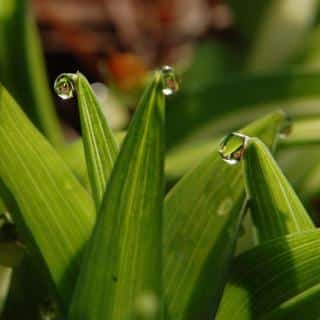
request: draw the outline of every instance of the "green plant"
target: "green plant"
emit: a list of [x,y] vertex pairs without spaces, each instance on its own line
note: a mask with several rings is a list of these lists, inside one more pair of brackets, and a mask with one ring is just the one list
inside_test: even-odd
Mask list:
[[[247,48],[242,52],[244,64],[240,66],[226,45],[207,43],[200,46],[189,69],[184,73],[180,93],[176,72],[167,66],[152,73],[126,133],[118,133],[111,130],[94,93],[86,78],[80,72],[62,74],[57,78],[54,88],[57,94],[64,99],[76,96],[80,114],[82,138],[70,145],[63,143],[48,91],[39,48],[32,17],[26,14],[25,1],[0,0],[0,117],[0,191],[2,215],[0,229],[0,274],[2,319],[21,318],[111,320],[134,319],[180,320],[233,319],[318,319],[320,315],[320,258],[317,210],[313,205],[319,194],[320,187],[319,168],[319,118],[320,72],[311,66],[319,57],[312,43],[317,38],[318,20],[313,13],[318,7],[316,1],[307,1],[296,34],[274,60],[264,53],[278,43],[288,31],[269,39],[275,28],[291,11],[285,10],[290,2],[246,0],[240,7],[237,1],[230,0],[239,29],[247,41]],[[245,5],[258,11],[254,18],[248,17]],[[16,44],[9,42],[12,31],[20,37]],[[12,61],[11,55],[22,57],[18,68]],[[311,31],[306,45],[302,45],[302,35]],[[284,105],[291,118],[278,109]],[[232,132],[221,140],[221,131]],[[21,92],[22,83],[27,83],[27,90]],[[25,50],[17,50],[17,45],[24,45]],[[19,71],[24,77],[17,78]]]

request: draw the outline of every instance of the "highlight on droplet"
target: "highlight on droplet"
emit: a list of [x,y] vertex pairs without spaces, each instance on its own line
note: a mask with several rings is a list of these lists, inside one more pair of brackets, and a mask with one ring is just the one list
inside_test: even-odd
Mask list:
[[241,159],[244,153],[248,143],[250,137],[247,136],[243,134],[236,132],[234,132],[224,137],[221,142],[218,151],[222,159],[227,163],[231,165],[234,165],[238,163]]
[[162,91],[165,96],[169,96],[175,93],[179,90],[179,82],[177,78],[176,74],[174,70],[171,66],[166,65],[161,68],[162,79],[163,83],[163,87]]

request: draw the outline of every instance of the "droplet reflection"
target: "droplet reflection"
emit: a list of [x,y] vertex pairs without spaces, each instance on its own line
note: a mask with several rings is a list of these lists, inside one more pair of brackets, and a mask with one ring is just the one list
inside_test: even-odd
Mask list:
[[240,133],[236,132],[234,132],[224,137],[220,144],[219,150],[218,151],[223,160],[227,163],[231,165],[234,165],[238,163],[241,159],[246,148],[249,137]]
[[173,68],[167,65],[161,68],[162,77],[163,81],[163,87],[162,91],[164,95],[169,96],[175,93],[179,90],[179,83],[175,72]]
[[65,100],[73,98],[75,93],[75,87],[74,83],[76,75],[75,74],[67,73],[63,73],[56,78],[54,85],[54,89],[56,93],[61,99]]

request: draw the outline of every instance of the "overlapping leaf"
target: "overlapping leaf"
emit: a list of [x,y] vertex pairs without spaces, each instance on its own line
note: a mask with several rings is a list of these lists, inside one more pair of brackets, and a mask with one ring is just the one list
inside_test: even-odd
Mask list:
[[85,153],[90,183],[97,209],[99,209],[109,176],[112,170],[115,159],[118,152],[118,147],[113,134],[109,127],[104,115],[98,102],[88,82],[84,76],[78,72],[75,76],[75,84],[80,112],[81,126]]
[[244,171],[246,189],[250,200],[250,206],[254,224],[255,224],[259,241],[263,242],[282,235],[313,229],[314,226],[309,216],[298,197],[276,163],[266,146],[258,138],[250,138],[243,157]]
[[238,257],[235,262],[231,279],[225,290],[216,319],[221,320],[233,319],[234,315],[240,320],[264,320],[289,319],[296,320],[304,318],[312,320],[319,318],[319,307],[318,303],[320,294],[320,268],[320,234],[319,230],[312,230],[273,239]]
[[154,79],[144,93],[133,119],[111,175],[96,226],[84,257],[84,263],[79,277],[70,312],[70,319],[123,319],[127,317],[134,319],[145,316],[150,309],[144,310],[145,301],[150,302],[152,307],[150,319],[161,319],[161,218],[163,194],[164,123],[164,97],[162,91],[162,81],[161,74],[157,72]]
[[77,274],[78,258],[84,244],[88,238],[95,219],[94,208],[90,197],[72,174],[69,169],[49,144],[30,123],[13,99],[4,88],[0,86],[0,175],[1,183],[0,194],[6,202],[15,221],[31,247],[35,248],[45,262],[62,300],[66,303],[71,295]]
[[259,240],[262,244],[236,259],[231,279],[225,289],[222,301],[218,311],[217,320],[229,319],[232,314],[237,314],[238,319],[300,319],[302,311],[301,307],[308,305],[308,310],[304,310],[305,316],[309,319],[316,319],[319,315],[318,308],[314,308],[320,295],[320,286],[316,277],[320,254],[314,247],[320,240],[319,233],[315,228],[307,212],[264,144],[258,138],[251,138],[248,142],[243,159],[246,189],[249,195],[251,212]]
[[45,134],[49,141],[56,144],[61,142],[62,137],[49,90],[41,48],[35,24],[26,0],[0,0],[0,80],[12,94],[36,126]]
[[[194,169],[182,178],[166,197],[164,213],[164,274],[166,301],[168,305],[169,317],[176,319],[198,319],[207,317],[215,312],[226,277],[230,260],[232,256],[241,218],[241,208],[244,202],[244,190],[241,172],[241,166],[230,166],[222,161],[217,151],[217,147],[213,145],[211,154]],[[260,136],[269,146],[273,144],[285,115],[281,112],[277,112],[251,124],[242,131],[248,134]]]

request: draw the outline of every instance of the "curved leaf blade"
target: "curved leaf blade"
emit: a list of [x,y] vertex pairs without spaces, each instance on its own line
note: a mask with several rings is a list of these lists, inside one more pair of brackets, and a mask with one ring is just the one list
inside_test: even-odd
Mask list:
[[52,143],[57,144],[61,143],[62,139],[62,134],[54,108],[46,74],[44,61],[39,37],[38,36],[35,23],[26,0],[1,0],[0,7],[0,80],[6,87],[14,97],[32,121],[38,128]]
[[243,156],[243,164],[246,190],[250,201],[250,210],[257,233],[258,238],[260,242],[266,241],[276,237],[291,233],[298,232],[315,228],[309,216],[295,192],[287,180],[266,146],[258,138],[250,138]]
[[[216,319],[219,320],[232,319],[236,313],[238,320],[269,319],[301,319],[301,315],[307,319],[318,319],[320,312],[318,306],[320,291],[319,283],[320,267],[320,230],[312,230],[276,238],[261,245],[236,258],[230,282],[226,286]],[[310,308],[306,309],[307,304]]]
[[[222,161],[217,150],[217,146],[212,145],[212,153],[194,169],[184,176],[173,188],[165,199],[164,216],[164,273],[166,302],[168,306],[169,317],[176,319],[202,319],[214,314],[218,304],[225,281],[242,217],[242,207],[244,203],[244,188],[242,178],[241,166],[230,166]],[[258,120],[242,130],[243,133],[259,135],[268,145],[272,146],[285,117],[282,112],[277,112]],[[207,285],[212,282],[212,286]]]
[[78,72],[75,77],[76,90],[80,112],[81,128],[83,139],[83,143],[85,154],[89,178],[93,196],[98,211],[105,191],[107,182],[113,167],[114,162],[118,152],[118,147],[114,136],[110,128],[98,102],[87,80],[82,74]]
[[[152,297],[160,309],[161,289],[161,218],[163,195],[164,120],[164,97],[162,91],[161,75],[157,72],[153,81],[145,91],[133,119],[109,180],[105,197],[98,216],[98,220],[84,258],[84,263],[80,273],[70,312],[70,319],[122,319],[126,317],[138,319],[138,302],[146,296]],[[149,319],[161,319],[161,311],[157,312]]]
[[69,169],[49,144],[30,123],[13,99],[4,88],[0,86],[0,175],[1,183],[0,192],[21,232],[25,235],[28,244],[40,254],[47,267],[63,303],[67,304],[72,293],[78,269],[78,257],[84,244],[88,238],[94,223],[95,215],[93,204],[91,199],[87,193],[72,174]]

